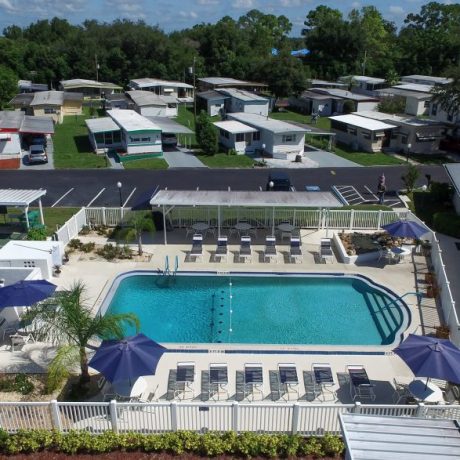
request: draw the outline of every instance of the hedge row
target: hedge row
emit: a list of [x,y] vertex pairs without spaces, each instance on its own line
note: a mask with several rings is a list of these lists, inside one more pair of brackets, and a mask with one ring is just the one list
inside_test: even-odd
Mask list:
[[305,456],[309,455],[319,458],[326,456],[334,457],[340,455],[344,450],[344,444],[340,438],[332,435],[305,438],[297,435],[275,435],[246,432],[239,434],[228,432],[221,434],[212,432],[201,434],[187,431],[183,431],[161,434],[147,434],[129,433],[119,434],[109,431],[96,435],[82,431],[73,431],[64,434],[55,431],[41,430],[23,430],[10,434],[0,429],[0,453],[7,454],[32,453],[44,450],[69,454],[85,453],[90,454],[97,454],[118,451],[137,451],[161,453],[163,452],[176,455],[187,453],[210,457],[221,455],[231,455],[243,457],[261,456],[266,457],[282,457]]

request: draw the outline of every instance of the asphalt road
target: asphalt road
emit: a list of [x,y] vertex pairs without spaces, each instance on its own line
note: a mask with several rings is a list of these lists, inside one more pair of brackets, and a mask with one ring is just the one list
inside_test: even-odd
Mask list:
[[[116,170],[94,169],[92,170],[54,170],[44,171],[32,170],[0,171],[0,188],[43,188],[47,190],[47,194],[43,201],[45,206],[119,206],[120,198],[117,182],[122,182],[122,200],[125,206],[131,207],[139,198],[157,187],[175,189],[225,190],[229,187],[233,190],[264,190],[270,170],[264,169],[219,170],[211,169],[173,169],[157,171],[137,170]],[[323,190],[330,190],[332,185],[352,185],[363,195],[371,190],[375,193],[379,175],[385,174],[388,193],[404,187],[401,177],[406,171],[406,166],[387,166],[389,167],[291,169],[285,170],[297,190],[304,190],[304,185],[317,185]],[[431,174],[434,181],[449,181],[443,166],[421,166],[418,185],[426,184],[425,174]]]

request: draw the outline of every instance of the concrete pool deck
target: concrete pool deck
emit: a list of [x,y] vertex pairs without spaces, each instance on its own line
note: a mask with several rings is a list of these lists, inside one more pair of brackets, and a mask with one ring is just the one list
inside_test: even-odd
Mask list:
[[[318,263],[318,251],[320,239],[326,237],[326,230],[301,230],[303,257],[302,263],[290,263],[288,259],[289,244],[287,240],[277,244],[280,254],[278,262],[263,262],[264,236],[259,234],[253,245],[254,254],[252,262],[240,263],[235,255],[240,247],[236,236],[229,240],[229,261],[214,262],[213,255],[216,237],[210,235],[203,243],[203,261],[188,261],[187,254],[191,247],[191,237],[185,239],[185,231],[175,231],[167,234],[171,244],[162,245],[162,234],[158,233],[143,246],[146,253],[153,255],[148,262],[123,261],[109,262],[98,259],[93,260],[86,254],[72,254],[68,263],[62,267],[61,276],[52,280],[62,289],[68,288],[77,280],[83,281],[87,288],[88,304],[93,305],[94,313],[98,310],[115,277],[122,273],[135,270],[155,270],[164,268],[165,256],[169,257],[170,267],[174,267],[175,256],[179,257],[179,271],[262,272],[270,273],[279,272],[332,273],[361,274],[390,289],[399,296],[409,292],[423,291],[423,276],[427,269],[425,256],[414,254],[413,259],[396,264],[386,265],[381,261],[359,266],[340,263],[335,258],[333,263]],[[170,372],[179,361],[194,361],[196,365],[196,393],[199,398],[201,374],[207,371],[210,363],[227,363],[229,367],[229,391],[234,391],[238,374],[247,362],[262,363],[265,372],[264,379],[268,383],[279,362],[295,363],[299,372],[301,398],[305,393],[302,375],[310,369],[313,362],[326,362],[332,365],[340,402],[349,402],[343,384],[338,381],[336,373],[344,373],[346,365],[361,364],[366,368],[370,379],[380,383],[376,402],[391,403],[391,391],[387,386],[395,377],[410,378],[412,374],[405,364],[390,351],[392,347],[378,346],[361,346],[351,347],[319,345],[291,346],[281,346],[206,344],[205,348],[194,344],[175,344],[173,353],[165,353],[158,366],[156,375],[147,377],[148,391],[156,393],[160,398],[167,397]],[[21,351],[12,353],[7,345],[0,347],[0,372],[21,371],[44,372],[53,352],[47,344],[26,344]],[[404,298],[412,313],[412,320],[407,332],[429,334],[440,321],[435,301],[424,296],[418,305],[416,296],[410,295]],[[89,241],[106,242],[105,238],[79,237],[84,242]],[[270,392],[266,390],[268,397],[271,402]],[[332,231],[328,231],[328,237],[332,237]],[[131,245],[135,251],[137,245]]]

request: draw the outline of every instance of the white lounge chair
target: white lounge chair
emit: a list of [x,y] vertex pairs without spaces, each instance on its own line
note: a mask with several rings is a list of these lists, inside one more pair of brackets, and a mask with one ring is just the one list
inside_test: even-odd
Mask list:
[[[279,390],[279,396],[287,399],[285,400],[290,400],[290,394],[294,394],[294,399],[298,399],[299,395],[298,386],[299,386],[299,382],[296,365],[292,363],[279,363],[278,366]],[[283,394],[281,394],[281,389],[285,390]]]
[[328,261],[333,262],[332,240],[328,238],[322,238],[320,242],[320,259],[325,263]]
[[239,254],[239,258],[244,261],[248,260],[252,261],[252,252],[251,241],[251,237],[247,236],[242,236],[241,239],[240,249]]
[[300,238],[296,237],[291,237],[290,242],[290,260],[295,262],[296,264],[298,260],[302,263],[303,257]]
[[[263,400],[264,395],[263,382],[263,367],[261,363],[246,363],[244,366],[244,390],[243,388],[244,398],[254,401],[256,393],[260,395],[260,399]],[[248,398],[251,396],[251,399]]]
[[10,335],[11,345],[11,351],[15,353],[15,347],[21,347],[30,342],[35,342],[34,338],[33,338],[32,334],[23,334],[15,333],[17,334]]
[[192,247],[190,253],[190,258],[195,258],[196,261],[199,257],[202,261],[203,255],[203,248],[202,246],[203,238],[202,234],[194,234],[193,238]]
[[278,261],[278,253],[276,247],[276,238],[273,236],[267,236],[266,238],[264,254],[264,260],[268,259],[270,262],[273,258],[277,263]]
[[226,363],[211,363],[209,366],[209,382],[208,395],[209,399],[214,399],[221,400],[221,395],[228,398],[228,367]]
[[195,394],[194,388],[195,374],[195,362],[178,362],[176,369],[176,380],[174,386],[174,398],[181,399],[193,399]]
[[216,249],[214,258],[219,260],[225,257],[227,262],[228,262],[228,237],[226,236],[220,236],[222,237],[218,237]]

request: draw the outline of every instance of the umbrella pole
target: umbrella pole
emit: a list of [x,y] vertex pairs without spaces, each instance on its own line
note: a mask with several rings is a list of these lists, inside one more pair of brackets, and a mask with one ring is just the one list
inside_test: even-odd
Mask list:
[[425,392],[427,389],[428,385],[430,378],[431,377],[427,377],[427,379],[425,385]]

